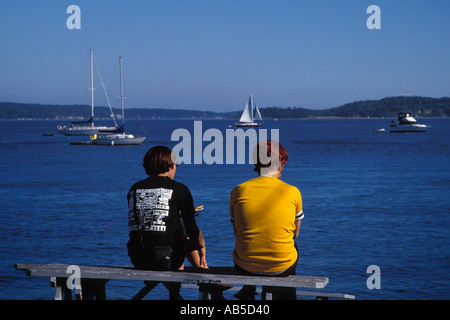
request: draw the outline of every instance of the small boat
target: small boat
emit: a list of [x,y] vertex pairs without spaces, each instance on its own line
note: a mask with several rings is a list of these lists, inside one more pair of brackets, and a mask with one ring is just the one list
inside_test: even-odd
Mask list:
[[112,146],[119,145],[139,145],[147,138],[144,136],[140,137],[140,136],[136,137],[133,135],[124,133],[123,126],[120,126],[116,133],[112,133],[104,135],[101,135],[93,139],[92,140],[92,144],[97,145],[108,145]]
[[411,116],[410,113],[409,113],[402,112],[398,114],[398,117],[397,121],[393,120],[391,121],[390,128],[390,132],[426,132],[427,126],[427,125],[417,123],[416,119]]
[[379,128],[381,129],[373,129],[373,132],[385,132],[385,129],[383,128]]
[[109,134],[104,137],[99,138],[95,139],[92,140],[92,144],[97,145],[108,145],[112,146],[125,145],[140,145],[147,138],[145,137],[134,137],[133,135],[129,134]]
[[257,106],[253,104],[253,97],[251,94],[249,100],[246,105],[239,121],[236,125],[238,127],[258,127],[263,125],[262,120],[261,114]]
[[112,146],[119,145],[139,145],[147,138],[144,136],[140,137],[136,137],[131,134],[126,134],[124,131],[124,105],[123,101],[124,97],[123,92],[122,64],[122,59],[123,58],[119,57],[120,67],[120,75],[121,97],[122,119],[122,125],[118,129],[113,132],[104,134],[96,135],[92,140],[92,144],[97,145],[108,145]]
[[117,129],[117,127],[99,126],[95,126],[93,122],[93,116],[91,118],[85,121],[74,121],[68,126],[59,125],[57,128],[58,132],[64,135],[69,136],[91,136],[100,133],[105,133],[112,132]]
[[[90,50],[90,70],[91,86],[90,90],[91,92],[91,116],[88,120],[82,121],[74,121],[68,126],[58,125],[57,129],[59,133],[68,136],[89,136],[94,135],[100,133],[104,133],[111,132],[117,129],[117,123],[114,127],[102,126],[95,126],[93,121],[94,119],[94,84],[93,67],[94,57],[93,50]],[[104,85],[103,87],[109,105],[109,100],[105,90]],[[112,110],[110,105],[111,114],[113,115]],[[114,122],[115,122],[114,116],[113,118]],[[101,74],[100,77],[101,80]],[[103,82],[102,80],[102,86]]]

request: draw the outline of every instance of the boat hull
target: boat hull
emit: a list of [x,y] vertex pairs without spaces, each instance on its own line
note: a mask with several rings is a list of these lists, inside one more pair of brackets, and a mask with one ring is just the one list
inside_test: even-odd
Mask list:
[[98,133],[98,131],[97,129],[89,128],[78,129],[66,128],[60,128],[62,129],[58,129],[58,133],[62,134],[66,136],[82,136],[93,135]]
[[140,145],[147,138],[145,137],[136,137],[132,138],[120,138],[116,139],[100,138],[94,139],[92,140],[92,144],[97,145],[108,145],[112,146],[121,145]]
[[400,125],[396,126],[391,126],[390,128],[390,132],[395,133],[399,133],[418,132],[426,132],[427,126],[425,125]]
[[93,135],[106,132],[111,132],[117,129],[116,127],[64,127],[60,127],[62,128],[58,128],[58,133],[62,134],[66,136],[86,136]]
[[236,123],[236,126],[239,127],[247,127],[245,128],[254,127],[259,127],[263,125],[262,123]]

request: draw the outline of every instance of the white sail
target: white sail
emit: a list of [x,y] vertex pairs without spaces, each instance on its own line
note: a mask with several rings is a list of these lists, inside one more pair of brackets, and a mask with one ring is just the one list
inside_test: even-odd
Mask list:
[[[253,95],[250,95],[250,97],[245,107],[240,119],[238,123],[236,123],[236,126],[241,127],[257,127],[262,125],[262,119],[261,114],[259,110],[256,105],[254,105],[253,99]],[[257,122],[253,121],[255,120],[259,121]]]
[[255,115],[254,120],[257,121],[262,121],[262,117],[260,112],[257,106],[255,104]]
[[253,122],[253,110],[252,104],[253,106],[253,100],[252,95],[251,95],[246,105],[239,121],[242,122]]

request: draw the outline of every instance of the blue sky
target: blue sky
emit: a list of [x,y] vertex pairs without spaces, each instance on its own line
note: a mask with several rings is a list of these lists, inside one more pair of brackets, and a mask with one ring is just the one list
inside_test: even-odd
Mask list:
[[[0,0],[0,101],[60,104],[89,104],[89,50],[93,49],[113,106],[118,106],[119,84],[118,57],[123,56],[126,107],[165,108],[179,108],[200,110],[233,111],[242,109],[251,93],[260,107],[280,106],[284,107],[295,106],[316,109],[335,107],[353,101],[403,95],[415,95],[435,97],[450,96],[450,1],[446,0],[342,0],[303,1],[297,0],[183,0],[112,1],[94,0],[12,1]],[[66,27],[67,7],[73,3],[81,8],[81,30],[70,30]],[[368,7],[373,4],[381,8],[381,30],[369,30],[366,25]],[[107,105],[100,84],[96,79],[96,105]]]

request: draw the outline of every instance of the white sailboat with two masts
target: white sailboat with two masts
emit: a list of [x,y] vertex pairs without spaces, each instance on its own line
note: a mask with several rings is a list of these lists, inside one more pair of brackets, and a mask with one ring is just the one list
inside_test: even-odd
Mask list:
[[97,145],[109,145],[113,146],[122,145],[139,145],[147,138],[144,136],[135,136],[131,134],[126,134],[124,131],[124,102],[123,87],[122,64],[122,59],[123,58],[119,57],[120,67],[120,78],[121,98],[122,120],[122,124],[115,132],[97,135],[96,138],[92,139],[92,144]]
[[[64,135],[69,136],[91,136],[95,135],[99,133],[103,133],[112,132],[118,129],[112,110],[111,105],[110,107],[111,115],[114,121],[115,126],[95,126],[94,123],[94,74],[93,70],[94,58],[93,50],[90,50],[90,79],[91,85],[90,89],[91,93],[91,115],[90,119],[83,121],[74,121],[68,126],[58,125],[57,128],[58,132]],[[106,91],[102,80],[102,85],[106,95]],[[107,94],[106,96],[109,105],[109,100]],[[99,73],[101,81],[101,75]]]
[[254,105],[253,99],[253,95],[250,95],[250,97],[246,105],[239,121],[236,125],[238,127],[258,127],[263,125],[261,114],[255,103]]

